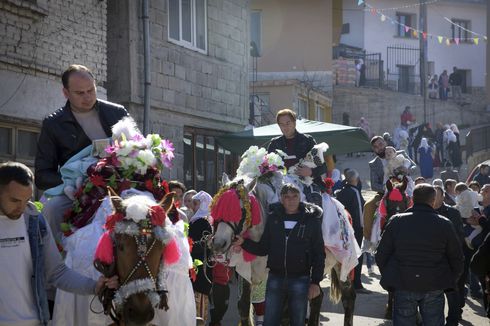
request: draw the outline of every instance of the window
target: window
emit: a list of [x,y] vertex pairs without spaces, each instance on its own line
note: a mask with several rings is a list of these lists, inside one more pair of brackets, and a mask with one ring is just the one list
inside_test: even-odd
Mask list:
[[39,129],[22,126],[13,125],[12,123],[0,123],[0,162],[10,160],[22,162],[29,166],[33,166],[37,148],[37,140],[39,133]]
[[220,184],[221,177],[224,171],[231,177],[236,170],[238,161],[236,155],[218,145],[215,138],[222,133],[216,131],[199,129],[186,126],[184,134],[184,183],[188,189],[204,190],[212,195],[216,193]]
[[251,14],[250,26],[251,48],[251,57],[260,57],[262,52],[261,43],[262,21],[262,11],[252,11]]
[[169,40],[172,42],[180,45],[203,53],[207,53],[207,4],[206,0],[168,0],[168,32]]
[[397,13],[396,16],[397,21],[401,24],[396,24],[397,32],[397,36],[400,37],[411,38],[415,38],[417,37],[413,35],[413,30],[409,29],[408,32],[405,26],[416,28],[417,24],[416,23],[416,14]]
[[325,121],[325,109],[322,105],[318,104],[316,104],[316,120],[319,121]]
[[342,26],[341,30],[341,34],[349,34],[350,32],[350,23],[344,23]]
[[453,42],[456,38],[461,42],[465,42],[467,43],[472,42],[472,40],[468,31],[466,30],[470,30],[471,26],[470,22],[469,20],[453,19],[452,20],[453,24],[451,24],[451,29]]
[[300,98],[298,100],[298,107],[297,114],[299,119],[308,119],[308,108],[306,99]]

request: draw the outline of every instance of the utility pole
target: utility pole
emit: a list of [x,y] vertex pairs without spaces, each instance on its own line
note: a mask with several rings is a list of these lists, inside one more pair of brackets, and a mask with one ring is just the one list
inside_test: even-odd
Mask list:
[[420,76],[421,94],[423,98],[424,119],[424,123],[428,122],[427,121],[427,7],[424,0],[419,0],[420,5],[419,8],[419,30],[422,30],[423,34],[419,36],[420,60]]

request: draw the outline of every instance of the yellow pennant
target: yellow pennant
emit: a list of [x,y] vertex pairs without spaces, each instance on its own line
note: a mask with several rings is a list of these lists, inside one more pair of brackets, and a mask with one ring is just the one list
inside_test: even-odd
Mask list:
[[443,42],[443,36],[438,36],[438,40],[440,44],[441,43]]
[[479,44],[479,38],[476,38],[475,36],[474,40],[474,44],[477,45]]

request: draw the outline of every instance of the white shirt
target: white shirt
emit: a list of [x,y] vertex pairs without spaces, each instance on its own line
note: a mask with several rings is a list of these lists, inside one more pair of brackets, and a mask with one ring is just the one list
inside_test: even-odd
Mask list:
[[5,216],[0,214],[0,261],[3,265],[0,269],[0,325],[25,326],[36,326],[40,325],[31,283],[31,278],[33,274],[32,258],[24,215],[15,221]]

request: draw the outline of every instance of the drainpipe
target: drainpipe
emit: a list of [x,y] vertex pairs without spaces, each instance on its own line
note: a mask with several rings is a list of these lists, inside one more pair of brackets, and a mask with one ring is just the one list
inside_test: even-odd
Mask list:
[[150,113],[150,87],[151,83],[150,70],[150,42],[149,9],[148,0],[142,0],[142,12],[144,44],[144,113],[143,130],[143,134],[147,135],[150,131],[149,119]]

